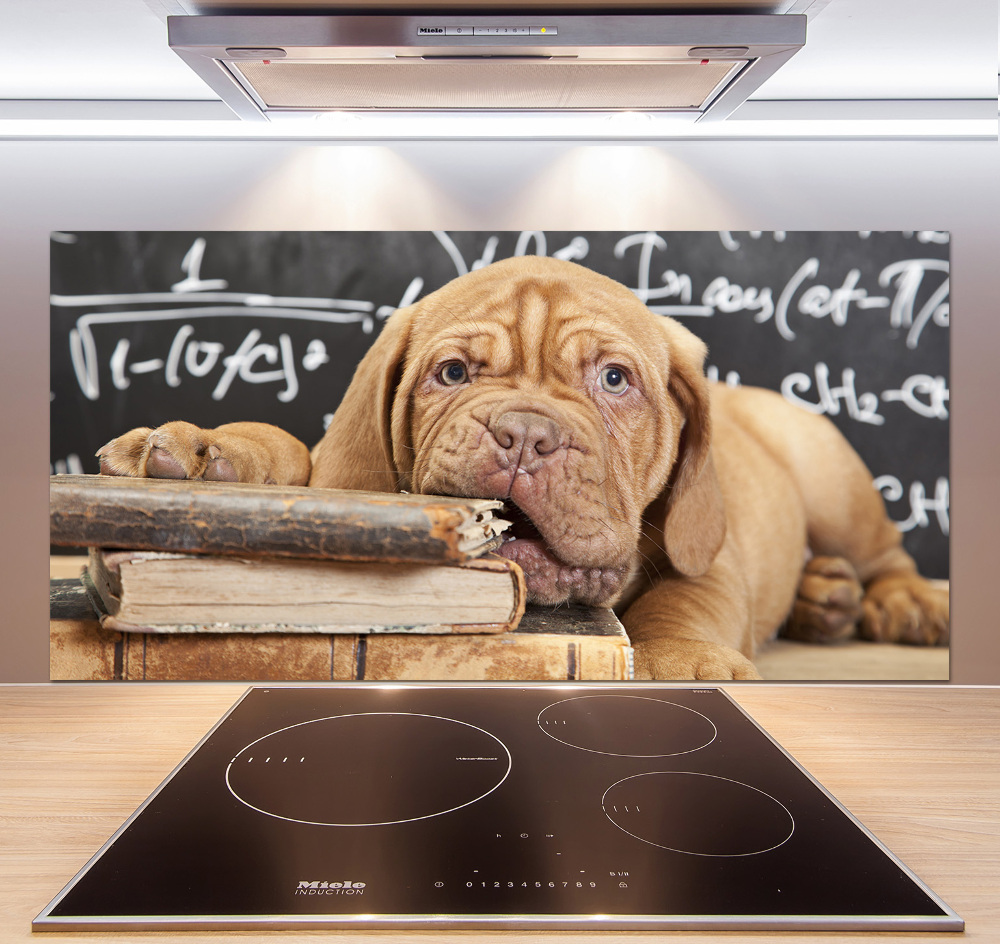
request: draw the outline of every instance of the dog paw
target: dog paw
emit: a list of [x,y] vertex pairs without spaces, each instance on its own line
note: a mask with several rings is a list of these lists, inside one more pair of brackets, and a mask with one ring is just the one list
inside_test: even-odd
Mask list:
[[264,451],[258,456],[254,454],[254,445],[245,441],[235,442],[232,436],[216,435],[216,431],[203,429],[184,421],[174,421],[154,429],[136,428],[106,444],[97,453],[102,474],[109,475],[171,479],[199,479],[211,481],[250,482],[262,483],[268,480],[260,470],[268,465]]
[[862,616],[858,634],[865,639],[881,642],[893,642],[917,645],[946,645],[950,637],[950,609],[949,590],[915,574],[880,577],[868,584],[862,603]]
[[127,433],[108,442],[97,451],[96,456],[99,461],[101,474],[108,475],[134,477],[146,477],[145,466],[149,451],[149,438],[153,432],[149,427],[133,428]]
[[671,640],[637,645],[634,652],[635,679],[684,680],[757,680],[761,678],[753,664],[735,649],[714,643],[688,640]]
[[834,557],[813,557],[805,566],[791,613],[779,633],[781,637],[809,643],[829,643],[853,637],[856,633],[858,623],[862,616],[862,599],[864,592],[853,566],[846,559]]

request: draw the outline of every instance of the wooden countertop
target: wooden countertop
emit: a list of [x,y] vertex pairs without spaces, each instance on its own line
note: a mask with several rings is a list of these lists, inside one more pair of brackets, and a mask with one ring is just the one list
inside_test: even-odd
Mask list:
[[[965,934],[915,932],[873,934],[823,933],[822,944],[837,944],[887,938],[914,943],[954,939],[995,944],[1000,936],[1000,689],[939,686],[840,686],[756,684],[726,686],[735,699],[937,894],[966,920]],[[0,686],[0,940],[6,944],[25,941],[124,941],[122,934],[31,933],[30,922],[128,816],[168,774],[246,688],[244,684],[178,683],[110,685],[97,683]],[[669,939],[671,944],[818,939],[809,933],[517,932],[393,932],[256,932],[127,934],[127,939],[190,944],[213,940],[304,942],[321,937],[382,944],[439,939],[455,944],[548,939],[569,944],[614,936],[640,944]]]

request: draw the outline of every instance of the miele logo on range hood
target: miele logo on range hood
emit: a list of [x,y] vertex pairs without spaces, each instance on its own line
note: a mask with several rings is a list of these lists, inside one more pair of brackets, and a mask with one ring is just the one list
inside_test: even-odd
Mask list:
[[172,16],[168,18],[169,45],[244,119],[264,120],[337,111],[467,112],[548,111],[593,112],[637,110],[688,116],[691,120],[725,118],[805,43],[804,14],[632,15],[574,13],[482,15],[427,15],[416,12],[401,14],[291,16],[287,15]]

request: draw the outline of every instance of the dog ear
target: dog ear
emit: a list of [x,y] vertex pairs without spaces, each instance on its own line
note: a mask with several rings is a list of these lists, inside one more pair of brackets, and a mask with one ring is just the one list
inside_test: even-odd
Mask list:
[[664,547],[674,568],[685,576],[698,576],[706,572],[722,545],[726,531],[725,507],[711,453],[711,426],[709,386],[703,372],[706,347],[696,336],[676,322],[662,319],[670,344],[668,389],[681,412],[682,420],[677,455],[668,485],[663,530]]
[[393,404],[410,336],[412,307],[395,311],[386,322],[380,334],[357,367],[350,384],[322,439],[313,450],[311,486],[320,487],[395,492],[399,484],[398,470],[395,462],[391,430]]

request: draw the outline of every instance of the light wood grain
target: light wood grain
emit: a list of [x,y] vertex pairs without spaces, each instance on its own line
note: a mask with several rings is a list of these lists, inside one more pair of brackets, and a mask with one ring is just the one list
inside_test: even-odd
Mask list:
[[779,639],[764,644],[754,657],[754,664],[763,678],[772,681],[948,681],[950,669],[950,653],[947,647],[905,645],[854,640],[826,645]]
[[[966,920],[965,942],[1000,942],[1000,689],[935,686],[756,685],[730,685],[727,690],[787,749],[911,869]],[[137,684],[126,686],[93,684],[0,687],[0,942],[13,944],[31,939],[30,921],[174,767],[246,688],[239,684]],[[277,940],[287,944],[317,940],[363,940],[368,944],[439,939],[455,944],[486,941],[524,942],[548,939],[566,944],[599,938],[625,938],[633,944],[697,944],[816,939],[808,934],[532,932],[373,932],[343,934],[287,932],[269,937],[252,933],[129,934],[127,939],[194,944],[215,940]],[[914,944],[959,939],[957,934],[910,932],[878,935],[823,934],[823,944],[856,944],[860,941],[889,938]],[[48,934],[33,941],[123,941],[121,934]]]

